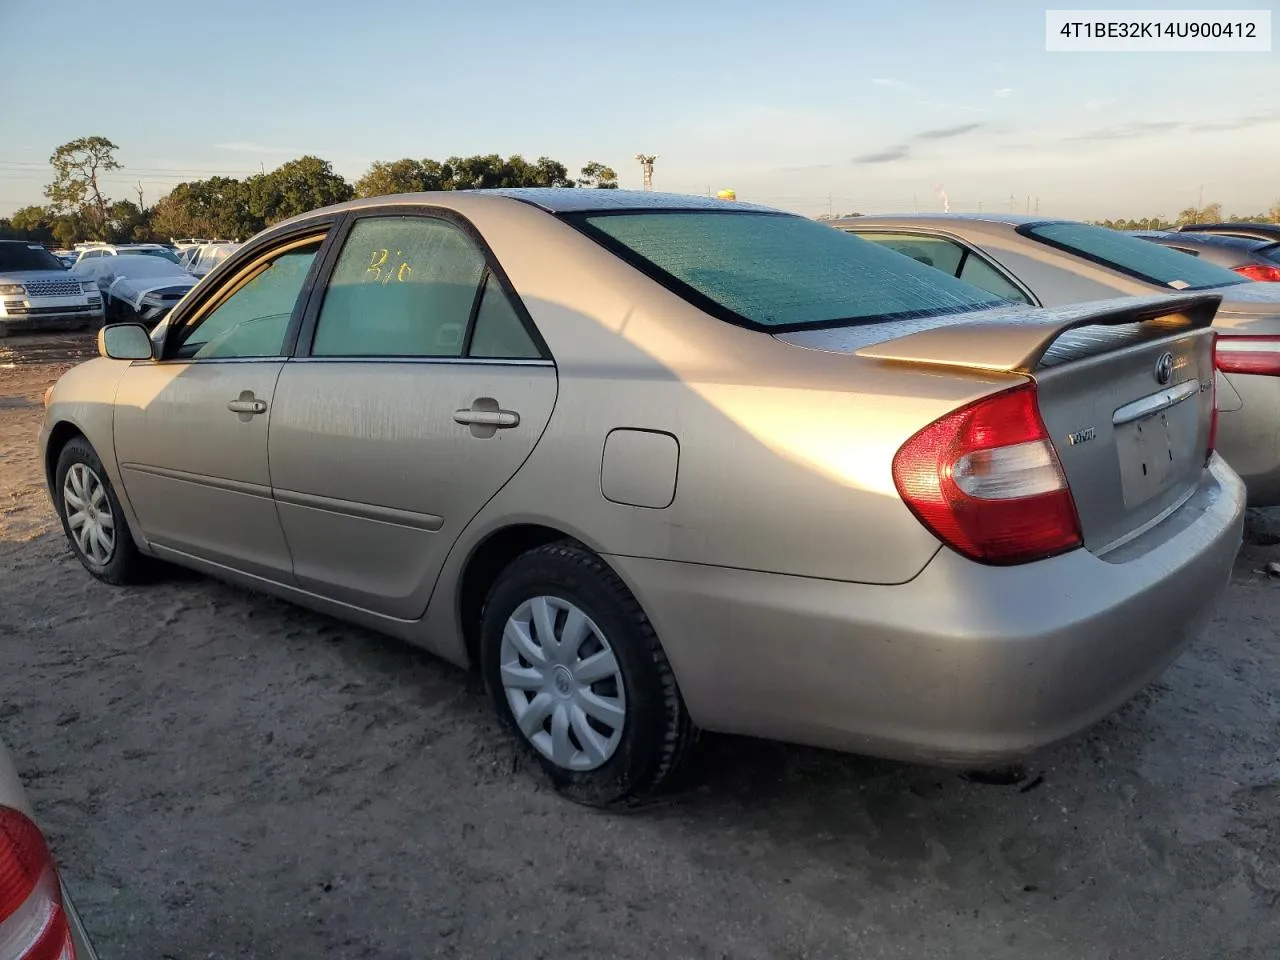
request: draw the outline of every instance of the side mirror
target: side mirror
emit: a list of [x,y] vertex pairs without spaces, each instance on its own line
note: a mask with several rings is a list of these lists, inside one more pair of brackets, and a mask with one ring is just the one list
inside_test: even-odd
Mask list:
[[148,360],[154,357],[153,344],[145,327],[138,323],[121,323],[106,326],[99,330],[97,337],[97,345],[100,356],[117,360]]

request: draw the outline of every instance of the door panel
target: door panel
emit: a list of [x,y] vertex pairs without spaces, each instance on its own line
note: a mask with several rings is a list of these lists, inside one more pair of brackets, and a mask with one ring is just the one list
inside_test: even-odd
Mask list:
[[292,561],[271,494],[267,439],[275,387],[284,365],[285,346],[324,235],[312,233],[281,243],[247,259],[199,303],[194,312],[165,335],[165,360],[132,364],[122,380],[116,399],[115,445],[125,487],[145,536],[152,542],[276,581],[292,582]]
[[[550,363],[315,361],[288,362],[275,391],[270,440],[270,465],[280,517],[293,557],[298,584],[342,602],[408,620],[422,614],[441,566],[460,531],[517,470],[531,452],[550,415],[556,396],[556,372]],[[518,414],[518,424],[498,427],[466,421],[499,419],[470,412],[509,411]]]
[[[267,452],[268,418],[276,383],[284,364],[280,359],[246,362],[134,363],[122,379],[116,399],[115,443],[125,488],[146,538],[154,543],[285,582],[291,580],[291,560],[271,496]],[[265,405],[262,413],[232,412],[228,403],[251,404]]]

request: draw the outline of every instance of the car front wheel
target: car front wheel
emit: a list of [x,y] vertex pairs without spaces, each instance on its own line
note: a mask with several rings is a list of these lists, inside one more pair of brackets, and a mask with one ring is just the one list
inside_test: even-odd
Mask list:
[[518,557],[499,577],[487,598],[481,625],[481,665],[487,688],[501,716],[539,761],[560,792],[572,800],[598,807],[654,793],[671,779],[685,759],[695,735],[674,676],[651,623],[622,581],[599,557],[574,542],[541,546]]
[[68,442],[59,455],[55,475],[55,503],[65,533],[77,558],[94,577],[113,584],[125,584],[139,579],[142,571],[143,559],[133,542],[119,502],[99,458],[89,443],[81,437]]

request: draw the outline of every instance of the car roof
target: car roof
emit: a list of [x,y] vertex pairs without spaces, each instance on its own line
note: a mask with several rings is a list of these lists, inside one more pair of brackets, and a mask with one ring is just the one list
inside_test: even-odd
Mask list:
[[435,206],[463,213],[479,204],[522,202],[554,214],[567,213],[672,210],[700,210],[787,213],[774,208],[739,201],[684,194],[586,188],[499,188],[493,189],[392,194],[350,201],[310,211],[270,227],[272,233],[344,212],[390,205],[414,205]]
[[902,224],[916,223],[937,226],[949,223],[978,223],[1014,226],[1063,222],[1071,222],[1058,218],[1010,214],[1004,215],[992,213],[898,213],[896,214],[877,214],[854,217],[837,218],[826,222],[837,225],[889,223]]
[[1260,239],[1193,232],[1153,231],[1127,231],[1132,235],[1144,238],[1159,240],[1191,246],[1216,247],[1224,249],[1250,251],[1275,245],[1275,241],[1269,241]]

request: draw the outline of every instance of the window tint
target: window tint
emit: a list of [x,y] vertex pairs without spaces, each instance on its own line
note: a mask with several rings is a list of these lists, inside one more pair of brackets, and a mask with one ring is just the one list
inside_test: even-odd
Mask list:
[[732,322],[778,329],[873,322],[886,319],[946,314],[998,305],[1001,301],[951,277],[839,229],[793,215],[748,212],[700,213],[656,211],[570,218],[614,252],[694,304]]
[[313,356],[371,356],[460,357],[462,352],[466,329],[486,265],[482,253],[466,235],[446,221],[421,217],[388,217],[359,220],[351,230],[335,268],[324,298],[311,351]]
[[536,359],[542,356],[529,335],[500,283],[490,274],[487,278],[476,318],[469,355],[478,358]]
[[1196,290],[1250,281],[1223,267],[1185,255],[1178,251],[1106,228],[1082,223],[1063,222],[1043,224],[1019,228],[1019,232],[1048,244],[1152,282],[1181,290]]
[[[178,358],[211,359],[274,357],[282,354],[287,330],[296,302],[321,243],[319,238],[305,246],[293,248],[262,264],[253,278],[238,289],[199,322],[181,341],[175,352]],[[229,284],[239,284],[241,279],[230,279]]]
[[1018,288],[978,255],[970,252],[964,261],[959,274],[960,279],[997,296],[1004,300],[1021,303],[1030,303],[1029,298]]
[[927,266],[931,266],[952,276],[956,276],[964,250],[960,245],[942,238],[917,235],[851,231],[864,239],[909,257]]

